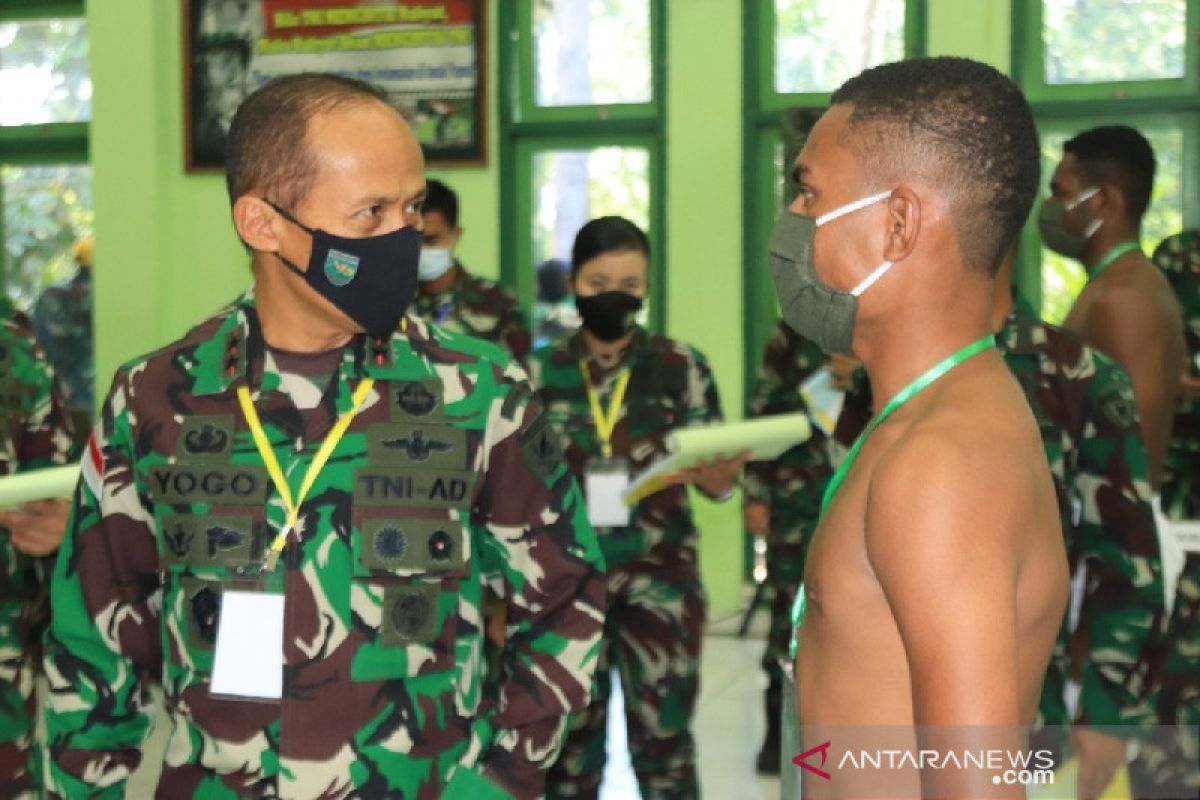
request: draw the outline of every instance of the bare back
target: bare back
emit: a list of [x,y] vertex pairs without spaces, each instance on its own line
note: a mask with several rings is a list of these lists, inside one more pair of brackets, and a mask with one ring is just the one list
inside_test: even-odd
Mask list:
[[996,352],[988,352],[960,365],[917,396],[870,435],[815,534],[805,572],[808,609],[800,629],[796,668],[801,726],[1022,725],[1033,721],[1045,671],[1065,609],[1068,575],[1054,489],[1037,428],[1024,396]]
[[1132,381],[1146,447],[1151,484],[1158,488],[1169,441],[1181,376],[1186,366],[1186,350],[1181,309],[1169,283],[1141,252],[1132,252],[1116,261],[1107,269],[1086,284],[1063,323],[1064,328],[1077,334],[1089,344],[1112,358],[1128,372]]

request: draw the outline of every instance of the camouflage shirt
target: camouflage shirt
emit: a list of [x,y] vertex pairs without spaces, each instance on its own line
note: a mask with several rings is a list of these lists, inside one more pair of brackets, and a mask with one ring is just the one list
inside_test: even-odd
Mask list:
[[[618,358],[602,359],[588,356],[582,332],[577,332],[533,353],[530,375],[546,407],[546,414],[564,445],[566,464],[582,482],[587,461],[602,455],[581,369],[581,360],[585,360],[592,385],[596,387],[602,407],[607,409],[618,377],[626,367],[630,370],[629,383],[612,436],[613,457],[627,460],[634,475],[666,452],[665,438],[673,429],[722,421],[717,388],[705,357],[687,345],[637,328],[630,344]],[[681,576],[694,573],[697,565],[696,544],[697,529],[692,519],[686,486],[676,485],[649,496],[634,506],[629,526],[601,531],[600,541],[609,570],[619,567],[660,572],[678,569]]]
[[[35,726],[34,679],[38,664],[37,651],[50,612],[46,588],[51,558],[30,557],[15,549],[7,529],[0,527],[0,749],[13,747],[12,759],[3,758],[4,769],[0,769],[0,793],[13,797],[38,785],[36,769],[19,763],[29,755]],[[29,320],[14,311],[6,300],[0,300],[0,401],[4,410],[3,445],[0,449],[0,475],[9,475],[67,463],[73,456],[72,430],[50,367],[35,343]]]
[[[172,728],[158,793],[171,798],[195,797],[537,797],[570,713],[588,700],[603,615],[602,560],[575,482],[561,462],[522,370],[493,345],[431,327],[413,317],[388,341],[352,339],[316,408],[299,412],[266,353],[252,291],[180,340],[119,369],[93,437],[51,588],[55,613],[47,639],[48,743],[57,797],[122,797],[124,779],[137,764],[148,724],[147,683],[160,682]],[[363,377],[376,382],[302,504],[300,522],[276,569],[265,577],[266,590],[285,593],[283,701],[221,700],[208,692],[222,591],[264,581],[259,569],[264,546],[283,526],[286,512],[257,452],[234,392],[249,386],[269,443],[295,491],[315,452]],[[496,691],[483,694],[481,598],[484,584],[508,604],[507,637]]]
[[[1166,461],[1161,493],[1164,512],[1171,518],[1200,519],[1200,400],[1181,394],[1176,409]],[[1200,365],[1195,360],[1200,354],[1200,231],[1193,230],[1168,238],[1154,252],[1152,260],[1168,279],[1182,308],[1185,337],[1189,359],[1188,372],[1194,376],[1200,375]]]
[[[744,490],[746,500],[765,502],[771,509],[773,533],[785,535],[802,531],[810,533],[818,518],[823,492],[832,474],[827,436],[814,424],[811,437],[771,462],[751,462],[745,470]],[[826,356],[819,346],[796,333],[791,327],[780,321],[768,342],[749,409],[749,416],[755,417],[808,412],[807,406],[800,393],[800,386],[825,364]],[[802,561],[795,568],[802,570]]]
[[[1080,721],[1093,725],[1146,725],[1154,718],[1149,701],[1153,646],[1165,613],[1159,546],[1151,509],[1145,450],[1130,378],[1116,363],[1067,332],[1041,321],[1020,305],[1008,317],[996,340],[1004,360],[1022,387],[1036,418],[1055,483],[1071,572],[1083,559],[1088,561],[1088,584],[1084,595],[1087,651],[1080,700]],[[1046,725],[1068,724],[1061,694],[1068,674],[1067,631],[1065,624],[1048,670],[1040,711]],[[865,420],[872,399],[862,391],[848,395],[843,415]],[[861,429],[850,430],[839,424],[836,436],[854,437]]]
[[79,269],[72,278],[46,288],[35,303],[32,313],[36,337],[60,380],[64,400],[69,407],[92,412],[94,404],[94,373],[92,317],[92,282],[90,269]]
[[417,294],[414,311],[422,318],[447,330],[480,338],[500,345],[522,364],[526,364],[531,348],[531,333],[515,294],[494,282],[471,275],[461,264],[455,264],[459,271],[455,284],[445,291],[436,295]]

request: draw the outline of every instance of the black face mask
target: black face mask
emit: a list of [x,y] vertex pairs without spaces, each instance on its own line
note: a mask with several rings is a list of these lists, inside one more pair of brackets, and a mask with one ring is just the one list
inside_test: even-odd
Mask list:
[[621,291],[609,291],[585,297],[575,296],[575,304],[580,314],[583,326],[600,340],[607,342],[615,341],[632,329],[636,322],[636,316],[642,305],[642,299]]
[[304,280],[306,284],[344,313],[375,339],[386,339],[392,335],[412,301],[417,287],[418,265],[422,233],[410,225],[382,235],[359,238],[344,238],[304,225],[283,209],[271,203],[272,207],[287,220],[309,233],[312,238],[312,248],[306,271],[279,253],[275,254],[281,262]]

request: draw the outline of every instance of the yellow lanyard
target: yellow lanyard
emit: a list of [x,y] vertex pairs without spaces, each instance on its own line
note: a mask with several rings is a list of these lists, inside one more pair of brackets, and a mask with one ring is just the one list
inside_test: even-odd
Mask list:
[[372,378],[364,378],[353,392],[351,408],[340,416],[324,440],[308,468],[294,502],[290,488],[266,436],[251,399],[248,387],[239,385],[237,392],[239,403],[263,462],[287,510],[286,523],[273,540],[265,559],[264,569],[268,572],[273,570],[292,530],[297,526],[301,505],[318,475],[359,410],[374,382]]
[[580,368],[587,390],[590,408],[597,432],[603,457],[612,458],[612,437],[630,378],[630,371],[627,367],[617,378],[607,414],[603,411],[598,394],[590,379],[586,361],[580,360]]

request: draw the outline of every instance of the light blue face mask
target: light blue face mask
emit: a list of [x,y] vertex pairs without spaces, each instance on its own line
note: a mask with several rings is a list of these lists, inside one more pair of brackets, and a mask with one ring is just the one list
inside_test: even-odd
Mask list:
[[443,276],[453,264],[450,248],[442,247],[438,248],[423,246],[419,255],[418,268],[418,279],[423,282],[433,281]]
[[840,217],[870,206],[891,196],[892,190],[887,190],[844,205],[817,218],[785,211],[775,225],[769,249],[769,265],[785,322],[802,336],[812,341],[829,354],[850,352],[859,297],[890,269],[894,262],[884,261],[849,292],[835,289],[822,282],[817,275],[813,264],[812,249],[816,229]]

